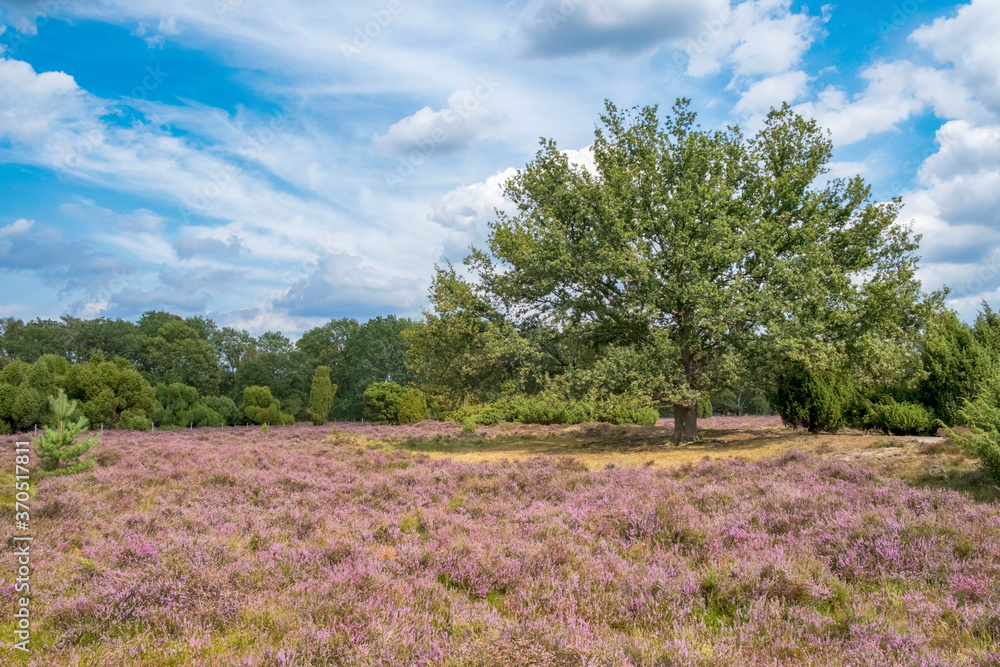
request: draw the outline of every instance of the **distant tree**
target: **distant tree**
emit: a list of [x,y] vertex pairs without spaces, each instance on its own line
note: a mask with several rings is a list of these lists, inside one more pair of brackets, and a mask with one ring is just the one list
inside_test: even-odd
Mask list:
[[286,354],[291,352],[293,348],[290,339],[285,336],[280,332],[274,332],[268,331],[258,337],[258,346],[262,352],[274,354]]
[[336,389],[330,379],[330,369],[326,366],[320,366],[316,370],[312,381],[309,402],[309,412],[313,425],[320,426],[325,424],[332,408]]
[[425,313],[425,321],[405,329],[402,334],[408,339],[407,365],[427,393],[442,410],[451,411],[470,403],[489,403],[503,395],[523,391],[529,383],[527,376],[539,365],[541,355],[536,346],[520,335],[508,321],[467,283],[460,279],[451,265],[443,269],[439,268],[430,288],[430,300],[434,311]]
[[296,343],[296,349],[304,354],[308,364],[312,366],[326,366],[334,370],[343,364],[343,352],[348,338],[356,332],[360,326],[356,320],[347,318],[330,320],[327,324],[306,331]]
[[490,227],[487,251],[474,251],[468,263],[480,289],[517,327],[534,319],[557,330],[585,325],[594,327],[594,339],[649,355],[648,367],[662,376],[655,398],[674,404],[674,443],[697,440],[697,405],[703,394],[738,381],[739,368],[765,368],[785,358],[826,359],[884,372],[912,346],[918,330],[921,294],[915,274],[917,242],[908,228],[898,223],[900,202],[874,203],[863,178],[826,180],[833,145],[815,123],[800,117],[787,105],[768,114],[756,136],[748,140],[736,129],[705,131],[699,128],[686,100],[681,100],[662,122],[655,106],[624,113],[609,102],[594,144],[595,173],[573,166],[552,140],[544,142],[534,161],[507,182],[505,193],[516,209],[511,216],[501,211]]
[[362,412],[362,395],[368,386],[376,382],[394,381],[405,386],[415,379],[415,374],[407,368],[406,362],[409,343],[402,332],[414,325],[411,320],[390,315],[386,317],[377,317],[368,321],[349,336],[345,342],[343,353],[344,362],[340,366],[335,380],[339,388],[335,406],[336,414],[351,418],[360,417]]
[[220,392],[225,394],[233,390],[237,373],[245,363],[256,356],[259,350],[256,339],[246,331],[225,327],[212,335],[212,341],[216,351],[216,356],[219,361],[221,375]]
[[197,330],[189,326],[179,319],[167,319],[153,336],[146,338],[145,360],[146,365],[143,371],[150,383],[180,383],[195,387],[201,393],[207,395],[218,395],[221,379],[221,373],[214,345],[200,336]]

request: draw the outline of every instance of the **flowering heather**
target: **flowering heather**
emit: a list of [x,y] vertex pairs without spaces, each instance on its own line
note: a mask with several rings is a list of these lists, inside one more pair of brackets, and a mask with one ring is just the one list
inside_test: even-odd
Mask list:
[[[332,427],[194,430],[149,434],[107,432],[91,473],[43,480],[33,500],[34,666],[201,665],[497,665],[1000,665],[1000,508],[949,490],[914,489],[859,463],[793,452],[759,461],[716,459],[673,468],[609,466],[592,472],[570,457],[465,464],[372,445],[376,440],[460,435],[456,425],[389,427],[336,424],[340,435],[326,439]],[[5,559],[0,605],[6,638],[0,650],[2,664],[21,660],[11,652],[11,563]],[[8,544],[13,529],[5,521],[0,529]]]

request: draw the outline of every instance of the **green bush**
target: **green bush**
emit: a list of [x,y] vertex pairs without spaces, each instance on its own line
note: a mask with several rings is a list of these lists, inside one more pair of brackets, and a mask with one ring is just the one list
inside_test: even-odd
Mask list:
[[636,397],[620,396],[613,399],[602,406],[598,415],[599,420],[621,425],[629,424],[644,425],[655,425],[659,418],[659,412],[649,404],[648,400]]
[[952,439],[965,447],[967,451],[979,458],[985,470],[995,481],[1000,482],[1000,408],[980,398],[975,401],[966,401],[964,407],[959,410],[959,416],[970,429],[969,434],[959,435],[949,429],[949,434]]
[[331,409],[333,405],[337,387],[330,381],[330,368],[326,366],[318,366],[313,376],[309,398],[309,408],[308,412],[313,424],[319,426],[326,424]]
[[885,434],[898,435],[915,435],[930,432],[932,423],[932,417],[930,411],[924,406],[920,404],[907,402],[898,402],[890,398],[882,402],[874,405],[870,408],[864,418],[864,422],[867,426],[882,430]]
[[220,415],[223,419],[226,425],[232,426],[243,423],[244,419],[243,413],[233,400],[227,396],[211,396],[203,398],[203,401],[206,406]]
[[415,424],[427,418],[428,411],[426,398],[422,391],[415,388],[405,389],[398,411],[398,421],[402,424]]
[[793,362],[785,365],[776,374],[769,401],[785,423],[794,427],[803,427],[814,433],[824,431],[836,433],[845,423],[845,408],[853,393],[847,384],[832,373],[826,371],[809,369],[802,363]]
[[152,427],[152,423],[151,419],[141,412],[134,410],[127,410],[120,415],[118,422],[117,428],[122,430],[139,431],[150,431]]
[[262,425],[269,424],[273,425],[294,424],[294,416],[282,413],[280,402],[272,397],[270,388],[266,386],[251,386],[244,389],[242,405],[242,409],[246,419],[255,424]]
[[371,384],[363,393],[362,397],[363,407],[365,417],[372,421],[382,423],[399,423],[399,411],[405,391],[397,382],[377,382]]
[[707,396],[698,402],[697,409],[697,419],[708,418],[713,417],[713,407],[711,399]]

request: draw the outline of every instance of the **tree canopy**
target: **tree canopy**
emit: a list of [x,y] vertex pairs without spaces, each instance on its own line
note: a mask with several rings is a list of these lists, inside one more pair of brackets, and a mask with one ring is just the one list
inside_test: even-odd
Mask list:
[[581,331],[596,349],[622,348],[646,362],[649,391],[675,408],[675,443],[696,439],[697,402],[706,391],[731,384],[755,367],[771,366],[784,357],[850,364],[860,372],[891,374],[893,362],[913,342],[922,296],[915,275],[917,239],[898,219],[901,201],[874,202],[864,179],[826,179],[833,146],[824,131],[786,106],[770,112],[758,134],[748,139],[736,128],[714,131],[701,130],[687,100],[680,100],[663,119],[655,106],[623,112],[608,102],[593,144],[594,172],[573,164],[552,140],[544,140],[536,158],[506,184],[505,194],[515,207],[511,213],[500,211],[491,225],[486,250],[475,250],[467,261],[479,292],[519,328],[538,323],[558,332]]

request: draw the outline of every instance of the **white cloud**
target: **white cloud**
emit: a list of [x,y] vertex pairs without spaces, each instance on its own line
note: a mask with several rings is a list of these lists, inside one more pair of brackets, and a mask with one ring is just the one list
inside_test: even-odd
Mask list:
[[953,64],[952,75],[963,88],[975,92],[977,99],[985,103],[993,114],[1000,115],[1000,13],[1000,3],[995,0],[974,0],[970,4],[960,6],[955,16],[937,18],[931,25],[922,27],[911,34],[910,39],[933,54],[940,62]]
[[444,153],[459,149],[474,141],[494,120],[488,102],[500,84],[491,78],[484,77],[476,87],[456,92],[449,96],[447,108],[437,111],[426,107],[392,125],[384,135],[377,135],[372,139],[375,145],[390,152],[405,154],[416,149]]
[[34,221],[30,221],[25,219],[18,219],[13,223],[4,227],[0,227],[0,238],[19,235],[26,233],[34,225]]
[[488,224],[496,218],[495,211],[504,209],[508,202],[503,195],[503,185],[518,172],[516,168],[509,168],[492,176],[481,182],[456,188],[442,197],[433,208],[427,219],[445,229],[446,237],[444,255],[454,261],[463,259],[468,253],[470,245],[482,245],[488,234]]
[[818,26],[818,18],[808,16],[807,9],[795,14],[791,9],[791,0],[748,0],[737,5],[730,11],[718,12],[695,38],[687,43],[685,49],[689,58],[687,74],[698,77],[716,74],[728,65],[737,76],[764,76],[782,73],[796,66],[812,43]]
[[765,113],[773,107],[780,107],[783,102],[793,103],[799,99],[806,93],[808,82],[808,75],[802,71],[791,71],[754,82],[746,91],[741,94],[741,98],[734,108],[734,112],[746,116]]

